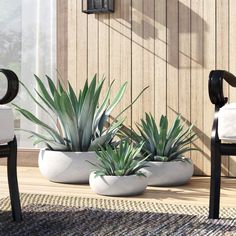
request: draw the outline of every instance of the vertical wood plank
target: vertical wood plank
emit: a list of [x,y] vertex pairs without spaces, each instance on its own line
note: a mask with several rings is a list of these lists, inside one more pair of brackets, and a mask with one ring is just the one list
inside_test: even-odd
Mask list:
[[[191,36],[190,27],[190,0],[179,0],[179,102],[180,100],[179,111],[185,121],[186,119],[189,123],[190,121],[190,105],[191,101],[190,96],[190,81],[191,77],[190,70],[190,55],[191,47],[190,34]],[[184,103],[180,102],[182,101],[186,101]]]
[[155,116],[156,120],[160,120],[161,115],[166,115],[166,108],[167,110],[166,103],[166,64],[167,56],[166,52],[167,48],[167,39],[166,35],[167,31],[166,26],[166,0],[156,0],[155,3],[155,109],[154,107],[155,112]]
[[203,110],[204,118],[204,126],[203,130],[204,134],[204,146],[203,150],[204,152],[203,169],[203,173],[210,176],[210,137],[212,126],[214,110],[213,106],[210,102],[208,92],[208,85],[207,80],[208,82],[209,72],[215,68],[216,62],[216,55],[215,51],[216,41],[215,35],[216,19],[216,13],[215,8],[216,10],[215,0],[204,1],[204,21],[206,22],[204,25],[204,82],[204,106]]
[[[190,27],[190,0],[179,0],[179,7],[178,5],[179,11],[179,76],[179,112],[181,115],[182,119],[186,121],[188,125],[189,125],[191,121],[190,108],[191,101],[190,86],[191,77],[190,70],[191,60],[190,62],[191,45],[190,34],[191,36]],[[185,154],[185,155],[190,157],[190,152],[186,153]]]
[[95,74],[99,74],[98,67],[98,56],[99,58],[98,51],[99,40],[98,23],[98,15],[94,14],[89,14],[88,17],[88,63],[88,79],[91,80]]
[[98,56],[98,75],[99,79],[105,79],[103,86],[103,90],[101,94],[101,99],[104,99],[106,95],[106,92],[110,83],[110,34],[109,32],[110,30],[109,26],[110,22],[110,18],[109,14],[103,14],[98,16],[99,18],[99,37]]
[[[229,46],[228,41],[229,43],[229,39],[228,24],[229,26],[228,15],[229,9],[228,0],[217,0],[216,4],[216,17],[217,15],[216,22],[216,67],[217,69],[228,70],[229,68]],[[221,174],[224,176],[228,176],[229,158],[228,156],[222,156],[222,170]],[[224,95],[228,97],[228,84],[224,82]]]
[[[115,13],[111,15],[110,22],[110,76],[111,80],[116,80],[113,87],[113,91],[112,95],[117,92],[120,87],[126,82],[128,82],[128,87],[127,85],[126,91],[123,98],[112,115],[115,116],[118,114],[131,103],[131,97],[130,93],[131,87],[131,0],[125,0],[123,1],[116,1],[115,4],[116,4],[115,9],[116,9]],[[130,109],[123,115],[127,117],[126,124],[131,124],[131,113]]]
[[109,24],[110,18],[109,14],[103,14],[99,16],[99,53],[98,51],[99,57],[98,55],[99,61],[98,59],[99,67],[99,78],[101,78],[105,77],[107,81],[106,82],[107,85],[109,82],[109,75],[110,77],[109,71],[110,53],[110,49],[109,51],[110,44],[109,40],[110,40],[109,28]]
[[[132,81],[131,68],[132,63],[131,60],[131,9],[131,0],[125,0],[121,1],[121,53],[120,68],[121,72],[120,79],[120,83],[119,88],[123,83],[128,82],[127,86],[126,91],[123,98],[121,102],[121,107],[122,111],[124,109],[131,104],[132,99],[131,94]],[[126,124],[131,125],[132,121],[131,111],[132,111],[130,107],[124,114],[122,115],[126,117],[125,125]]]
[[[117,89],[121,82],[121,36],[121,21],[120,23],[121,15],[121,2],[119,1],[115,1],[115,9],[116,9],[114,14],[111,14],[110,21],[110,79],[111,81],[115,80],[115,84],[113,86],[112,93],[112,97],[114,97],[114,94],[117,92],[116,87]],[[112,114],[114,117],[120,113],[121,109],[120,103],[116,108]]]
[[174,0],[172,1],[167,1],[167,115],[170,122],[171,123],[175,120],[176,116],[176,115],[179,111],[179,86],[178,75],[179,59],[178,61],[179,56],[179,52],[178,23],[178,0]]
[[81,1],[77,0],[77,20],[76,24],[77,32],[77,51],[76,49],[77,55],[77,62],[76,60],[77,66],[77,92],[81,89],[83,88],[85,82],[88,77],[88,72],[87,74],[88,68],[88,35],[87,37],[88,31],[88,18],[86,14],[82,13],[81,7]]
[[[141,0],[132,0],[132,99],[133,99],[138,95],[138,91],[140,91],[143,87],[143,1]],[[142,106],[143,108],[143,97],[146,95],[147,96],[150,91],[149,88],[145,95],[144,95],[140,97],[138,101],[133,105],[132,110],[132,119],[133,123],[139,122],[143,115]]]
[[142,96],[143,104],[142,108],[142,112],[149,112],[153,114],[154,114],[155,102],[155,96],[154,91],[155,93],[154,68],[155,64],[154,63],[155,58],[154,54],[155,50],[155,44],[154,40],[155,34],[155,27],[154,29],[155,23],[155,1],[153,0],[146,0],[144,1],[143,2],[143,75],[142,77],[143,81],[142,86],[139,90],[135,91],[138,93],[145,87],[149,86],[148,90],[148,94],[146,91]]
[[[190,87],[191,95],[191,121],[194,125],[194,132],[198,134],[198,139],[194,142],[192,146],[203,150],[204,135],[203,132],[204,125],[203,112],[204,108],[203,97],[204,82],[208,80],[204,78],[203,69],[203,57],[204,53],[203,48],[204,20],[202,19],[203,15],[203,1],[193,0],[191,2],[191,89]],[[192,151],[191,153],[191,157],[194,163],[195,167],[194,173],[201,176],[203,167],[203,159],[204,153],[200,152]]]
[[69,1],[68,2],[68,36],[69,34],[68,41],[68,80],[71,84],[74,89],[76,90],[77,80],[77,67],[76,69],[77,63],[77,23],[76,25],[77,17],[77,1],[71,0]]
[[57,69],[63,79],[67,80],[68,64],[68,23],[67,25],[68,19],[68,5],[67,1],[59,0],[57,2]]
[[[230,0],[229,3],[229,71],[235,75],[236,75],[236,42],[235,44],[236,36],[236,19],[235,15],[236,9],[236,1],[232,0]],[[234,177],[236,177],[236,156],[230,156],[229,159],[229,176]],[[236,102],[236,89],[232,87],[229,87],[229,96],[230,102]]]

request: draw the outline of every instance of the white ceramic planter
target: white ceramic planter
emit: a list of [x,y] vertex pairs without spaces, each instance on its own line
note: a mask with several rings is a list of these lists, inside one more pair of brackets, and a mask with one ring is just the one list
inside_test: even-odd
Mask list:
[[52,151],[44,149],[41,149],[39,155],[38,161],[39,167],[41,174],[49,180],[54,182],[65,183],[89,183],[89,174],[97,168],[86,161],[89,161],[93,163],[97,163],[96,152],[72,152]]
[[187,183],[189,181],[193,174],[194,169],[192,161],[189,158],[190,162],[186,161],[182,161],[162,162],[148,162],[148,167],[142,169],[142,170],[148,177],[148,185],[157,186],[174,186],[183,185]]
[[148,181],[147,177],[141,176],[132,175],[130,176],[102,176],[95,177],[95,175],[93,171],[90,175],[89,181],[91,189],[96,193],[100,195],[113,196],[126,196],[137,195],[143,193],[147,186],[148,182]]

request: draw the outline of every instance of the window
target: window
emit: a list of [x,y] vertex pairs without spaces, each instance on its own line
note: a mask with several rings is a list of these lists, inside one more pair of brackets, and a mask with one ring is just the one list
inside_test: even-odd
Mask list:
[[[56,73],[56,0],[48,0],[44,1],[40,0],[0,0],[0,67],[3,68],[12,69],[24,83],[32,92],[35,85],[34,74],[36,74],[40,77],[42,77],[46,74],[52,78],[54,78]],[[19,95],[17,97],[14,102],[30,110],[41,119],[44,119],[44,115],[33,102],[31,102],[24,89],[20,89]],[[37,127],[17,114],[15,114],[15,126],[18,128],[36,130]],[[21,147],[32,147],[32,140],[28,139],[28,134],[21,132],[17,132],[18,144]],[[6,82],[1,76],[0,81],[0,96],[4,93],[6,86]]]

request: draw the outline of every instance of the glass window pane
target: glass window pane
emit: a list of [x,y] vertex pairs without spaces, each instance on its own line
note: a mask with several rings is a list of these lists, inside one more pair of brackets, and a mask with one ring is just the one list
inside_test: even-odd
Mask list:
[[[40,77],[44,77],[46,74],[52,78],[55,78],[56,68],[56,0],[50,0],[44,1],[38,0],[0,0],[0,7],[0,67],[11,69],[17,74],[19,78],[27,87],[31,91],[37,96],[34,92],[35,85],[34,73]],[[21,88],[19,93],[14,102],[29,110],[43,120],[45,119],[45,115],[29,98],[25,90]],[[36,131],[39,129],[27,120],[23,118],[18,114],[15,114],[15,127]],[[32,147],[32,141],[27,138],[30,135],[19,131],[17,135],[19,147]],[[0,92],[0,97],[3,92],[4,86],[4,80],[0,78],[1,87]]]

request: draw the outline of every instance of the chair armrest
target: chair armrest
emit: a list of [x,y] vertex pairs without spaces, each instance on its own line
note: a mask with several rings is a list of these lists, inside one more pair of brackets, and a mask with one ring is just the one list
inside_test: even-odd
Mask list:
[[13,71],[5,69],[0,69],[0,73],[2,73],[6,76],[8,84],[6,93],[3,98],[0,98],[0,104],[5,104],[11,102],[16,96],[18,92],[19,88],[19,81],[17,76]]
[[227,97],[224,97],[223,90],[223,80],[224,80],[233,87],[236,87],[236,77],[232,74],[224,70],[212,70],[209,75],[208,90],[210,99],[212,103],[220,107],[224,106],[228,99]]

